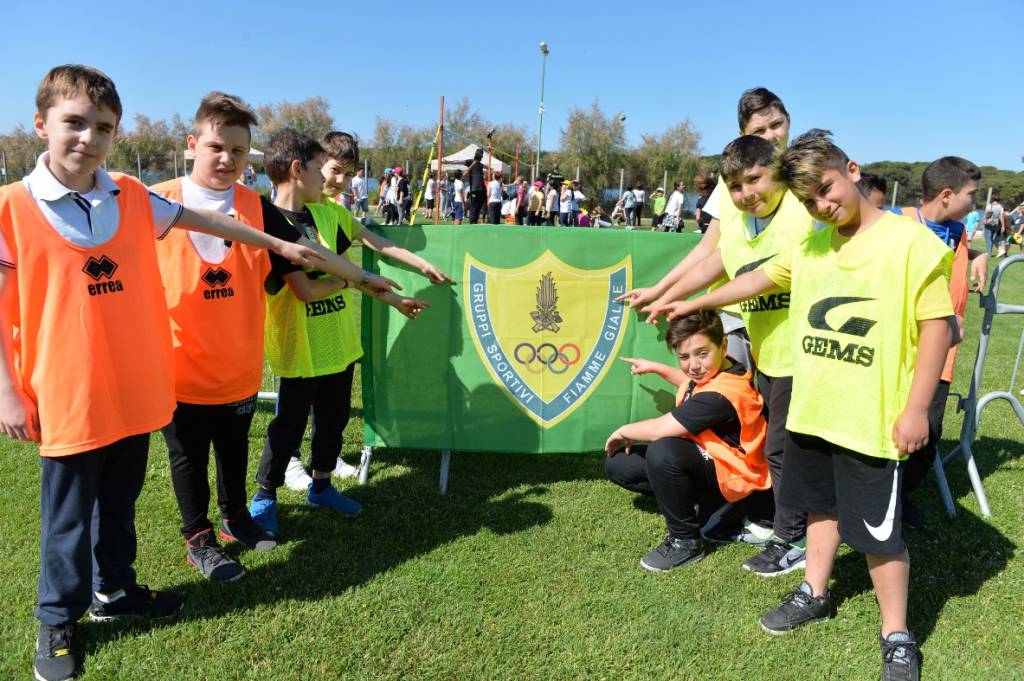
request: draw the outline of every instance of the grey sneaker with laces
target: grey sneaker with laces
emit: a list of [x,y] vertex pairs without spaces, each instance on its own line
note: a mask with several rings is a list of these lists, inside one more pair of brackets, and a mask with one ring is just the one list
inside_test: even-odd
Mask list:
[[878,636],[883,659],[882,681],[919,681],[920,676],[917,644],[910,632],[894,632],[885,638]]
[[198,533],[187,540],[187,561],[205,577],[213,581],[233,582],[244,576],[245,570],[241,565],[226,554],[214,537],[212,529],[208,529]]
[[803,582],[800,586],[785,597],[781,604],[764,615],[760,619],[760,623],[763,629],[772,635],[782,635],[802,625],[829,620],[831,615],[831,601],[828,593],[814,598],[811,587],[807,582]]
[[665,572],[701,560],[705,555],[702,540],[698,538],[694,539],[679,539],[670,535],[658,546],[641,559],[640,563],[643,568],[652,572]]

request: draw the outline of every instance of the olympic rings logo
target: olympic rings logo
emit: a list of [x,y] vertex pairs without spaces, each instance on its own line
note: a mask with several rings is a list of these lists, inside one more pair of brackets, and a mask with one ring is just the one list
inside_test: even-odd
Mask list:
[[[524,365],[528,372],[538,374],[543,373],[545,369],[555,374],[564,374],[570,366],[577,364],[581,358],[581,352],[579,347],[572,343],[565,343],[558,347],[551,343],[546,343],[536,346],[528,342],[522,342],[515,347],[513,355],[518,364]],[[575,356],[571,358],[565,354],[566,349],[574,352]],[[556,364],[562,366],[561,370],[556,368]],[[529,356],[525,355],[526,350],[530,352]]]

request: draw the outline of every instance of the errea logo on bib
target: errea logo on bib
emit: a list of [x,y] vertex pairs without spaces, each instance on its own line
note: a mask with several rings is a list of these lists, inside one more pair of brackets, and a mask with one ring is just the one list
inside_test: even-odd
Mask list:
[[[877,322],[873,320],[855,316],[848,317],[837,329],[830,325],[827,316],[833,309],[852,304],[875,300],[871,298],[857,297],[829,297],[819,301],[810,307],[807,318],[808,325],[813,329],[860,338],[866,337]],[[806,335],[802,341],[803,351],[807,354],[868,367],[873,364],[875,348],[855,342],[844,343],[836,339],[822,336]]]
[[117,263],[104,254],[98,260],[95,256],[90,256],[81,270],[95,282],[88,284],[88,291],[91,296],[120,292],[124,290],[122,280],[113,280],[112,278],[118,267]]

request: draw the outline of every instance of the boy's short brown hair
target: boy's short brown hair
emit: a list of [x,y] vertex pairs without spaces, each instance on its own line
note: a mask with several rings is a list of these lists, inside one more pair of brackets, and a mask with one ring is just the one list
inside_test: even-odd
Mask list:
[[774,160],[775,148],[772,143],[760,137],[749,135],[745,135],[733,140],[723,149],[720,160],[720,171],[722,176],[727,179],[735,176],[743,171],[758,165],[770,168]]
[[206,122],[214,129],[226,126],[244,127],[251,132],[252,127],[258,125],[258,119],[255,114],[240,97],[213,90],[202,99],[194,117],[193,131],[197,137],[200,133],[200,126]]
[[303,168],[325,152],[318,141],[309,135],[290,128],[284,128],[270,137],[266,146],[264,161],[264,167],[270,180],[275,186],[287,182],[289,177],[289,169],[293,161],[299,160]]
[[350,163],[354,166],[358,166],[359,160],[359,148],[358,143],[353,135],[345,132],[335,131],[330,131],[321,138],[320,143],[329,158],[342,163]]
[[968,160],[957,156],[945,156],[931,163],[924,171],[922,177],[922,199],[927,202],[934,199],[945,189],[950,189],[955,193],[959,193],[963,187],[972,181],[978,182],[982,176],[980,170],[975,164]]
[[844,172],[849,159],[845,152],[832,141],[830,130],[812,129],[797,137],[777,161],[775,172],[775,178],[799,195],[808,197],[816,190],[824,173],[830,169]]
[[674,319],[669,324],[665,340],[669,348],[673,351],[682,342],[695,334],[704,334],[715,346],[722,346],[724,339],[724,330],[720,316],[715,310],[702,310],[687,316]]
[[107,108],[114,113],[119,122],[123,113],[121,101],[113,82],[106,74],[92,67],[75,64],[67,64],[52,68],[40,82],[36,97],[36,108],[40,116],[46,117],[46,112],[60,100],[67,99],[79,94],[85,94],[95,106]]
[[742,94],[737,106],[737,113],[740,132],[744,131],[750,119],[755,113],[772,107],[785,116],[789,120],[790,116],[782,101],[776,94],[764,87],[755,87],[747,90]]

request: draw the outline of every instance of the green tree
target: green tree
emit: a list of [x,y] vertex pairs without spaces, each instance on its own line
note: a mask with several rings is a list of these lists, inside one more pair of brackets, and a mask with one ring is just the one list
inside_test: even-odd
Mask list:
[[632,180],[642,182],[645,187],[652,188],[661,184],[667,171],[669,185],[681,179],[692,189],[695,176],[707,168],[701,162],[699,154],[701,136],[695,129],[691,121],[687,118],[656,135],[641,135],[641,144],[630,156],[630,164]]
[[297,102],[282,101],[275,104],[264,104],[257,106],[255,110],[260,122],[259,126],[254,136],[254,143],[261,146],[275,132],[284,128],[291,128],[318,138],[335,128],[335,124],[328,101],[322,95]]
[[[34,131],[26,129],[23,125],[18,125],[9,133],[0,135],[0,147],[6,160],[6,182],[18,181],[32,170],[38,156],[46,150],[46,143],[36,135]],[[0,175],[0,182],[5,179]]]
[[623,116],[618,114],[614,116],[606,115],[601,109],[599,101],[596,97],[588,110],[574,108],[570,111],[567,126],[560,132],[560,152],[558,158],[563,175],[574,176],[576,166],[580,165],[580,181],[596,195],[607,187],[618,186],[620,169],[624,168],[628,158]]

